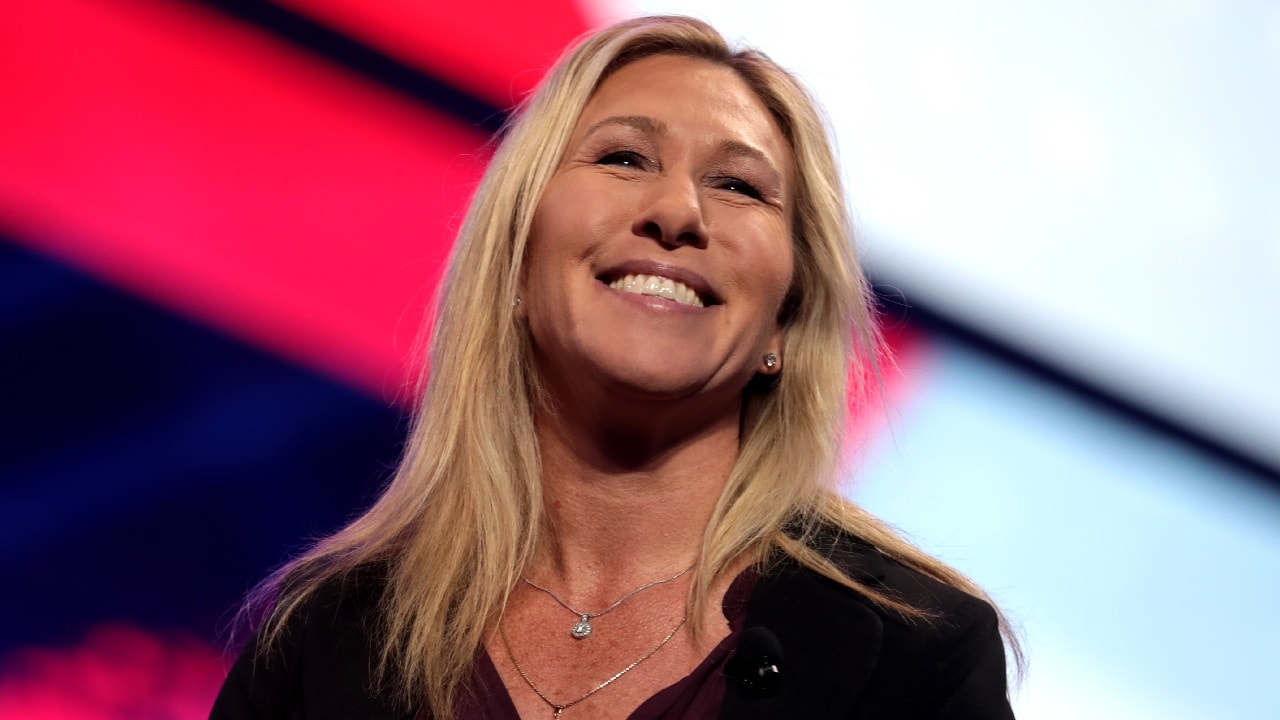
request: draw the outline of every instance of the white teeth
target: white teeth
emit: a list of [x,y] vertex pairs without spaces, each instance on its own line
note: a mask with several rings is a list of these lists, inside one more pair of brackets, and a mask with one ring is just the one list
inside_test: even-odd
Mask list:
[[640,274],[628,274],[609,283],[610,288],[624,292],[660,297],[682,304],[697,307],[704,307],[704,303],[693,290],[681,282],[660,276]]

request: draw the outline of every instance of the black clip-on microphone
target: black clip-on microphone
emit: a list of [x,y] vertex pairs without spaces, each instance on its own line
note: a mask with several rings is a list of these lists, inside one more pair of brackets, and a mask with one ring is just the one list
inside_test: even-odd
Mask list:
[[754,697],[765,697],[773,695],[777,690],[781,677],[781,667],[783,663],[783,656],[781,646],[776,636],[767,628],[760,626],[754,626],[743,630],[734,655],[727,661],[724,672],[726,678],[736,683],[748,695]]

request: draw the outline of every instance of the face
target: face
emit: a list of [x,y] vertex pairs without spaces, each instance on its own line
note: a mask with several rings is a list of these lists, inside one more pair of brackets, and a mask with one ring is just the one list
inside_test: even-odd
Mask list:
[[733,70],[705,60],[658,55],[629,64],[608,77],[588,103],[573,132],[562,163],[543,194],[535,217],[523,278],[522,295],[540,372],[558,395],[587,383],[620,398],[725,400],[738,397],[753,374],[779,372],[762,361],[766,352],[782,357],[779,312],[792,279],[791,200],[793,177],[791,150],[768,109]]

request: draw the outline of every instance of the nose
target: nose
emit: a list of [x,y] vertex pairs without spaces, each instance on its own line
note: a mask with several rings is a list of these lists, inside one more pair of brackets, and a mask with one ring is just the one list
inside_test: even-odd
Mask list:
[[632,228],[634,234],[651,239],[669,248],[687,245],[701,248],[707,246],[708,236],[701,200],[695,180],[673,174],[660,177],[652,182],[642,209],[638,214]]

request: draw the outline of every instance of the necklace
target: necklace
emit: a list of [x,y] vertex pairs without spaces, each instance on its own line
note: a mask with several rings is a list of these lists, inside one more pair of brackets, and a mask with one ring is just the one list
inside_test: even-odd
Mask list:
[[532,681],[515,658],[513,653],[503,624],[499,621],[499,630],[507,655],[520,676],[539,698],[551,707],[553,711],[553,718],[559,719],[563,711],[587,699],[611,684],[636,667],[650,658],[665,646],[685,624],[687,620],[687,615],[661,641],[656,647],[583,695],[567,703],[557,703],[548,698]]
[[571,636],[576,639],[584,639],[593,633],[593,626],[589,620],[605,615],[618,607],[633,596],[647,589],[676,580],[690,571],[693,565],[670,577],[653,581],[639,587],[627,593],[603,610],[592,613],[584,613],[570,606],[549,589],[533,582],[526,577],[522,575],[521,580],[528,585],[545,593],[566,609],[580,617],[570,630]]

